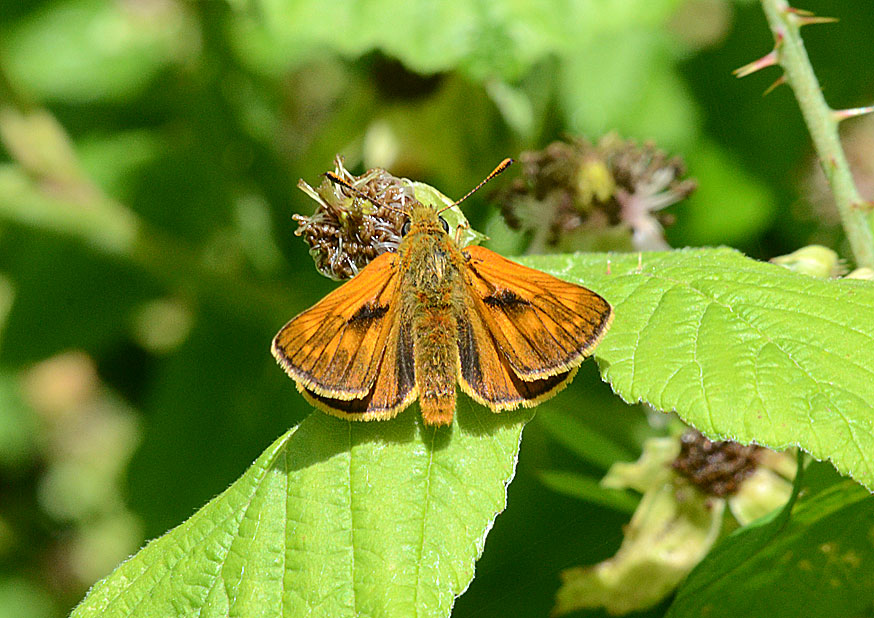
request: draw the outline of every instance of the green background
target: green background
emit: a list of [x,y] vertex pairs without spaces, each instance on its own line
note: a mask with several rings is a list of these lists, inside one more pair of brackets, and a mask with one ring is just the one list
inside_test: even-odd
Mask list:
[[[381,0],[338,3],[239,0],[190,3],[172,0],[42,2],[23,0],[0,9],[0,102],[5,110],[49,110],[68,133],[81,168],[103,195],[134,211],[156,240],[132,253],[112,251],[47,220],[8,216],[0,220],[0,268],[10,308],[0,343],[0,616],[64,616],[94,580],[143,543],[178,524],[230,484],[274,439],[311,412],[269,354],[269,340],[282,324],[336,285],[316,273],[290,214],[311,212],[314,204],[294,186],[300,177],[315,185],[340,152],[354,174],[376,164],[460,197],[503,158],[571,134],[596,138],[610,130],[682,155],[701,186],[692,199],[669,210],[678,219],[667,235],[673,247],[727,244],[763,260],[820,241],[849,256],[814,173],[808,137],[788,87],[760,96],[779,73],[775,68],[738,81],[730,71],[768,52],[772,41],[759,5],[751,2],[657,0],[404,3]],[[571,415],[619,455],[636,458],[642,437],[655,432],[642,409],[621,403],[588,362],[568,391],[542,407],[527,428],[506,512],[496,520],[470,588],[456,603],[454,616],[545,615],[551,607],[561,569],[610,557],[620,544],[627,514],[551,492],[539,479],[543,470],[566,470],[598,478],[605,466],[584,462],[554,436],[556,420]],[[867,3],[810,2],[802,8],[841,18],[839,24],[804,28],[805,43],[830,105],[838,109],[874,101],[874,26]],[[40,413],[29,384],[38,363],[73,350],[94,365],[107,411],[65,420]],[[499,230],[483,191],[465,207],[475,227]],[[845,126],[858,153],[871,152],[874,127],[860,119]],[[0,154],[3,174],[19,173],[23,156],[6,143]],[[0,202],[25,202],[10,182],[0,182]],[[28,133],[31,153],[51,153],[55,147]],[[162,346],[148,336],[160,327],[179,330]],[[874,171],[857,167],[862,192],[874,185]],[[171,314],[148,318],[156,300]],[[86,496],[90,509],[62,508]]]

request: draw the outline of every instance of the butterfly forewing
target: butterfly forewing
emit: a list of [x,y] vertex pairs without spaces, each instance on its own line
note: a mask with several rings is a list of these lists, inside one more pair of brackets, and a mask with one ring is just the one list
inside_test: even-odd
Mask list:
[[612,309],[605,299],[584,287],[560,280],[545,273],[519,265],[485,248],[474,246],[464,250],[468,257],[466,281],[476,310],[515,374],[526,382],[559,376],[578,366],[592,351],[608,328],[612,318]]
[[397,282],[394,265],[395,254],[386,253],[379,256],[355,277],[329,294],[321,301],[286,324],[274,338],[272,349],[274,355],[285,370],[301,387],[316,397],[346,401],[366,398],[371,393],[385,350],[396,309],[392,301],[396,292]]
[[416,399],[417,393],[415,381],[413,346],[409,326],[398,316],[393,323],[387,342],[384,357],[371,395],[367,414],[376,419],[386,419],[392,417]]

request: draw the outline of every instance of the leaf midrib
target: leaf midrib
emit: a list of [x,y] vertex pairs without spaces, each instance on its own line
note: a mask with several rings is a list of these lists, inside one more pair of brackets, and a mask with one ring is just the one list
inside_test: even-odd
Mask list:
[[430,490],[431,486],[431,476],[433,467],[434,449],[434,443],[436,438],[437,430],[436,427],[432,432],[430,444],[428,448],[428,466],[426,474],[425,496],[423,501],[421,535],[416,563],[414,605],[416,609],[416,614],[419,615],[419,593],[421,581],[421,568],[425,542],[427,513],[430,506],[431,494]]

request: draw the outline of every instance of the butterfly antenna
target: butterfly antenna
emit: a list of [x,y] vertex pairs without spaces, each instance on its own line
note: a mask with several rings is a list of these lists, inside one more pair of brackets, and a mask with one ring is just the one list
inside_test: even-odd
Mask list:
[[505,171],[514,161],[512,158],[505,158],[492,172],[475,187],[465,195],[454,203],[439,210],[438,214],[448,209],[459,205],[488,182],[498,175]]
[[345,187],[358,197],[368,201],[379,206],[402,214],[407,215],[408,213],[400,209],[396,208],[367,195],[363,192],[342,179],[333,172],[328,171],[324,175],[327,179],[335,184]]

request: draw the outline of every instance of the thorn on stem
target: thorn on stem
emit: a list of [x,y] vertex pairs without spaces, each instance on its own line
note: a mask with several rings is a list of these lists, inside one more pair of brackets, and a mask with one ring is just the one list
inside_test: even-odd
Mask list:
[[811,11],[790,6],[786,6],[781,9],[786,14],[790,14],[796,16],[804,16],[804,17],[816,15]]
[[823,24],[830,23],[835,23],[839,21],[839,18],[829,17],[812,16],[808,17],[799,17],[795,19],[800,28],[801,27],[809,25]]
[[838,18],[830,17],[824,17],[816,16],[813,12],[788,6],[783,10],[800,28],[801,26],[828,23],[834,23],[838,21]]
[[852,209],[864,212],[869,212],[874,211],[874,201],[863,201],[859,202],[855,202],[850,205]]
[[776,65],[778,61],[777,52],[776,48],[761,58],[741,67],[736,69],[732,72],[738,79],[749,75],[764,68]]
[[838,110],[833,110],[832,113],[833,118],[838,122],[854,117],[872,113],[874,113],[874,105]]
[[778,87],[786,83],[786,77],[784,73],[764,91],[762,96],[765,97]]

